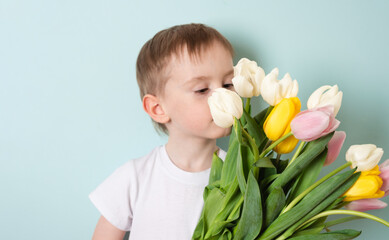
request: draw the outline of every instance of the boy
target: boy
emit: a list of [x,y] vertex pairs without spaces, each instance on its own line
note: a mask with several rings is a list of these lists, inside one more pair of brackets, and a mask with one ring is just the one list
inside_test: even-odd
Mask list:
[[207,101],[214,89],[222,87],[232,89],[233,67],[232,57],[233,49],[229,42],[216,30],[201,24],[188,24],[169,28],[158,33],[144,45],[139,54],[137,62],[137,77],[144,108],[159,129],[168,134],[168,141],[165,146],[158,147],[146,156],[128,162],[117,170],[94,191],[90,194],[90,198],[101,214],[92,239],[109,239],[122,240],[126,231],[130,231],[130,240],[153,240],[157,239],[180,240],[190,239],[199,219],[203,204],[202,193],[208,182],[213,152],[218,151],[219,157],[224,158],[226,153],[216,147],[216,139],[228,135],[231,130],[218,127],[212,120]]

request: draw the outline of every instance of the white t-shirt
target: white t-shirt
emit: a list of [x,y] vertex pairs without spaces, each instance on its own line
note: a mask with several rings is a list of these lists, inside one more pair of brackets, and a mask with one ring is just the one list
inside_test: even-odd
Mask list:
[[[129,161],[119,168],[91,193],[89,197],[92,202],[104,217],[113,225],[119,229],[126,231],[131,231],[129,240],[155,240],[160,239],[167,240],[180,240],[191,239],[193,233],[201,214],[203,203],[203,191],[209,180],[210,169],[200,172],[187,172],[174,165],[168,156],[164,145],[156,148],[146,156],[133,160]],[[223,150],[219,150],[219,157],[224,159],[226,154]]]

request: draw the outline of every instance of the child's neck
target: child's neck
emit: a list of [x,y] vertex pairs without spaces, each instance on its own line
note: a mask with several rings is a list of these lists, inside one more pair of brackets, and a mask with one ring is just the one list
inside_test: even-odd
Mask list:
[[218,148],[216,145],[216,140],[210,139],[201,139],[195,138],[182,140],[181,138],[176,138],[173,136],[169,136],[168,144],[167,142],[166,148],[168,155],[173,163],[178,167],[183,170],[189,172],[198,172],[203,171],[210,168],[212,163],[212,158],[213,154]]

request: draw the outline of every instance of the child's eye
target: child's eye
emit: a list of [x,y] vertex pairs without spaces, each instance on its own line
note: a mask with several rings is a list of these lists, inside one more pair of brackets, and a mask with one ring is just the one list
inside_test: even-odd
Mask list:
[[207,92],[208,92],[209,88],[202,88],[204,89],[197,90],[194,92],[199,94],[203,94]]
[[233,84],[231,83],[227,83],[229,84],[225,84],[224,83],[223,88],[225,88],[229,89],[233,87]]

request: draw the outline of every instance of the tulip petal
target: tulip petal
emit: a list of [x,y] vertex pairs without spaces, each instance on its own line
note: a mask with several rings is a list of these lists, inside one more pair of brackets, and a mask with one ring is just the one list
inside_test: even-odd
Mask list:
[[312,109],[317,108],[328,105],[330,105],[334,107],[334,116],[336,116],[341,106],[342,99],[343,93],[339,90],[337,85],[332,86],[332,87],[328,85],[325,85],[314,91],[310,97],[309,98],[307,104],[308,109]]
[[237,64],[234,68],[234,77],[232,80],[235,90],[239,95],[246,98],[250,98],[254,96],[259,96],[260,94],[261,85],[262,81],[265,76],[264,70],[257,65],[257,63],[246,58],[242,58]]
[[361,145],[353,145],[347,150],[346,155],[346,160],[350,162],[352,162],[352,167],[354,168],[358,166],[357,171],[367,171],[372,169],[377,165],[381,158],[383,154],[383,152],[382,148],[377,148],[376,145],[372,144],[363,144]]
[[283,78],[279,81],[280,93],[281,96],[286,96],[288,94],[289,86],[292,85],[292,79],[289,73],[286,73]]
[[234,122],[234,117],[239,119],[243,113],[243,108],[241,99],[237,93],[223,88],[217,88],[208,99],[208,102],[210,109],[211,114],[215,124],[221,127],[226,128],[231,127]]
[[284,134],[286,129],[287,129],[290,122],[296,114],[296,110],[295,101],[291,99],[283,99],[280,103],[275,106],[267,118],[264,124],[264,130],[267,136],[270,140],[274,141],[280,138]]
[[292,80],[291,76],[287,72],[281,80],[277,80],[279,73],[278,68],[274,68],[269,74],[264,77],[261,86],[261,93],[263,98],[269,105],[274,106],[281,102],[284,98],[293,98],[297,96],[298,90],[298,85],[296,80]]
[[326,85],[319,88],[312,93],[307,102],[307,105],[308,109],[312,109],[317,107],[319,105],[322,94],[327,90],[331,88],[331,86],[327,85]]
[[213,103],[209,103],[210,107],[211,114],[216,125],[217,125],[223,128],[227,128],[231,126],[232,126],[233,122],[234,121],[232,116],[229,114],[220,110],[220,108],[216,107],[214,107]]
[[296,138],[304,141],[308,141],[322,133],[326,129],[327,129],[329,124],[329,120],[328,115],[324,113],[319,111],[311,111],[307,110],[300,113],[292,120],[291,125],[292,132]]
[[278,72],[278,68],[274,68],[268,75],[266,75],[262,82],[261,87],[261,91],[263,99],[270,105],[273,106],[277,105],[276,98],[278,91],[277,82]]
[[255,84],[253,84],[254,86],[254,96],[259,96],[261,93],[261,85],[265,76],[265,74],[264,70],[260,67],[258,67],[255,75],[254,80]]
[[253,87],[252,85],[245,82],[245,78],[242,76],[235,76],[232,80],[234,87],[236,91],[240,96],[248,98],[248,97],[252,97]]
[[388,168],[389,168],[389,159],[388,159],[381,164],[379,165],[381,166],[379,166],[381,170]]
[[344,142],[346,137],[346,133],[343,131],[336,131],[331,139],[328,144],[328,150],[326,158],[324,165],[325,166],[329,165],[334,162],[337,158],[339,154]]
[[378,148],[370,154],[370,156],[363,161],[359,162],[357,171],[366,171],[373,168],[377,165],[381,158],[383,154],[383,150],[380,148]]
[[387,160],[379,166],[379,168],[381,172],[379,176],[380,176],[383,181],[383,186],[382,184],[381,189],[383,192],[384,190],[386,194],[385,195],[389,194],[389,159]]
[[387,205],[387,203],[377,199],[360,199],[362,200],[358,200],[351,202],[347,205],[346,206],[347,209],[357,211],[365,211],[377,209],[381,209],[386,207]]
[[334,131],[339,127],[340,123],[340,121],[332,117],[331,119],[330,117],[330,122],[328,128],[325,130],[323,132],[320,137],[328,134]]

